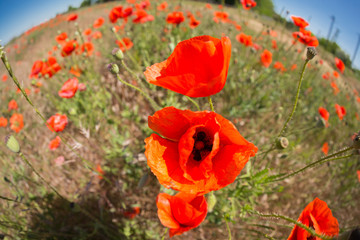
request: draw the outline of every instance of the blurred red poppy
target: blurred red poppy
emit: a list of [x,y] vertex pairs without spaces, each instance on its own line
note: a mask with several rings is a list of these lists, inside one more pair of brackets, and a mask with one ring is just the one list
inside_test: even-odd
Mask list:
[[29,77],[30,79],[33,78],[37,78],[39,73],[40,73],[43,67],[43,63],[44,65],[43,61],[38,60],[36,61],[35,61],[32,68],[31,73]]
[[115,23],[118,19],[119,18],[122,16],[122,6],[117,6],[119,7],[115,7],[112,9],[111,10],[109,14],[109,20],[113,23]]
[[324,108],[323,107],[319,107],[318,112],[319,110],[319,113],[324,120],[327,121],[328,121],[330,115],[328,111]]
[[253,45],[252,40],[252,36],[250,35],[246,35],[243,33],[239,33],[241,34],[236,35],[236,40],[244,45],[248,47],[248,46],[252,46]]
[[189,24],[190,28],[194,29],[195,28],[200,24],[200,21],[196,20],[194,16],[192,16],[194,15],[190,16],[190,20]]
[[61,66],[57,63],[57,61],[55,57],[50,56],[46,62],[43,62],[42,66],[41,73],[43,76],[46,76],[50,78],[59,71],[61,70]]
[[269,67],[272,61],[272,53],[266,49],[265,49],[261,55],[261,61],[262,65],[266,67],[266,68]]
[[275,51],[277,48],[277,44],[276,40],[272,40],[272,47]]
[[291,16],[292,19],[295,25],[301,28],[305,28],[310,25],[309,24],[309,23],[302,18],[301,17]]
[[85,43],[81,45],[80,49],[80,53],[85,53],[87,57],[88,56],[91,56],[93,53],[94,49],[94,45],[90,42],[85,42]]
[[134,207],[133,207],[130,209],[123,212],[125,213],[123,213],[126,218],[131,219],[135,218],[138,214],[140,214],[141,209],[139,208],[141,207],[136,206]]
[[149,21],[153,21],[154,20],[154,16],[147,13],[145,10],[140,9],[135,12],[136,18],[133,19],[133,22],[136,23],[145,23]]
[[212,8],[211,4],[207,4],[209,3],[205,4],[205,7],[208,9],[212,9]]
[[158,216],[161,222],[165,226],[170,228],[169,236],[171,237],[175,235],[180,235],[185,232],[197,227],[201,224],[205,218],[207,214],[207,204],[204,196],[191,195],[184,193],[180,192],[173,196],[169,195],[165,193],[160,193],[157,197],[156,202],[158,210]]
[[339,78],[339,73],[337,71],[333,71],[333,75],[335,78]]
[[316,37],[311,35],[311,33],[310,31],[306,31],[306,32],[310,32],[310,36],[308,33],[301,32],[302,31],[298,32],[293,32],[293,37],[305,45],[310,46],[316,47],[320,44],[319,43]]
[[336,95],[340,92],[340,91],[337,85],[334,81],[331,82],[331,86],[333,89],[333,94]]
[[168,6],[167,2],[165,0],[164,2],[157,6],[157,10],[162,11],[166,10]]
[[357,172],[359,183],[360,181],[360,170],[357,170]]
[[248,10],[256,6],[258,4],[253,0],[240,0],[240,1],[242,5],[245,10]]
[[338,58],[335,57],[335,64],[337,68],[342,72],[340,73],[344,73],[345,67],[345,66],[342,60]]
[[72,67],[74,66],[71,67],[69,72],[75,76],[78,77],[80,77],[82,72],[80,68],[76,66]]
[[65,32],[60,33],[59,35],[57,35],[55,39],[56,39],[56,40],[59,44],[63,44],[66,40],[68,37],[67,33]]
[[178,25],[184,21],[185,19],[184,14],[183,16],[183,12],[173,12],[168,14],[166,19],[167,23]]
[[202,195],[212,191],[220,189],[233,182],[247,162],[257,151],[257,147],[243,138],[232,123],[215,112],[204,111],[200,112],[193,112],[189,110],[180,110],[173,107],[167,107],[148,117],[148,123],[150,128],[161,135],[153,134],[145,140],[146,144],[146,149],[145,154],[147,158],[150,169],[156,176],[161,184],[168,188],[191,194]]
[[121,40],[123,41],[117,40],[116,39],[116,44],[119,46],[120,50],[124,52],[132,48],[133,47],[133,43],[130,38],[125,37]]
[[89,28],[83,31],[83,33],[84,35],[89,36],[90,35],[92,31],[91,28]]
[[49,149],[52,150],[53,150],[57,149],[60,145],[61,140],[59,136],[56,136],[56,138],[50,141],[49,145]]
[[286,71],[286,70],[282,63],[278,61],[274,63],[273,68],[278,70],[282,72]]
[[297,69],[297,64],[293,64],[290,69],[292,70],[292,71]]
[[75,14],[70,14],[67,19],[67,21],[75,21],[78,17],[78,15],[74,13]]
[[326,155],[328,155],[329,147],[327,142],[325,142],[322,147],[322,152]]
[[15,100],[11,100],[8,104],[8,109],[9,111],[13,110],[17,110],[18,108],[17,102]]
[[322,77],[323,79],[328,80],[330,78],[330,74],[331,73],[327,72],[323,74]]
[[[325,202],[317,198],[315,198],[312,202],[308,204],[302,212],[298,220],[298,221],[310,228],[313,228],[317,234],[324,235],[331,237],[336,237],[339,233],[339,227],[337,219],[333,216],[331,211]],[[319,239],[313,236],[308,232],[304,229],[296,225],[293,229],[287,240],[298,240]]]
[[229,14],[228,13],[223,11],[219,12],[220,11],[215,11],[214,14],[214,16],[213,20],[218,23],[220,21],[224,23],[228,22],[230,21],[228,17],[229,17]]
[[8,120],[4,117],[0,117],[0,127],[6,127],[8,122]]
[[14,113],[10,119],[9,122],[10,120],[10,128],[17,133],[21,131],[20,130],[24,127],[23,119],[23,115],[22,114]]
[[336,112],[340,120],[344,119],[343,118],[346,114],[346,110],[344,106],[341,106],[337,104],[335,104],[335,106]]
[[93,33],[92,36],[93,39],[98,39],[102,38],[102,33],[99,31],[97,31]]
[[62,115],[58,113],[52,116],[47,120],[47,124],[48,128],[52,131],[59,132],[63,131],[66,126],[68,123],[68,119],[66,115]]
[[103,17],[99,17],[101,18],[96,19],[93,24],[94,29],[95,28],[98,28],[102,26],[105,21]]
[[8,77],[6,74],[3,74],[2,79],[3,82],[7,81]]
[[205,97],[213,95],[221,91],[224,86],[226,81],[231,54],[231,43],[229,37],[223,37],[219,39],[204,35],[196,37],[180,42],[175,48],[173,52],[168,59],[160,63],[157,63],[147,68],[144,73],[148,82],[190,97]]
[[66,42],[63,47],[61,52],[61,56],[64,57],[68,56],[79,47],[79,46],[76,40],[71,40],[67,42]]
[[103,176],[105,173],[100,164],[97,164],[96,166],[96,170],[99,174],[98,177],[99,179],[103,179]]
[[58,93],[60,97],[65,98],[72,98],[76,93],[78,89],[78,79],[75,77],[67,80],[63,85],[61,89]]

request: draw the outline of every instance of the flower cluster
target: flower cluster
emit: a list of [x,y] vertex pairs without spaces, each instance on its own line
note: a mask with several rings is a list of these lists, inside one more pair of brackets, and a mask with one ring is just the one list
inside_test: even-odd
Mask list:
[[[165,107],[148,118],[148,124],[151,129],[156,132],[146,139],[146,149],[145,153],[149,167],[161,184],[167,188],[171,188],[180,192],[174,196],[162,193],[157,197],[158,215],[163,225],[170,228],[170,236],[177,235],[196,227],[205,219],[207,212],[207,205],[204,194],[223,188],[234,181],[250,158],[256,154],[258,148],[242,137],[233,124],[222,116],[212,111],[199,111],[181,110],[174,107]],[[166,60],[148,67],[144,73],[148,82],[190,97],[209,97],[221,91],[225,84],[231,55],[231,43],[228,37],[223,37],[219,39],[209,36],[199,36],[180,42],[175,48],[170,57]]]

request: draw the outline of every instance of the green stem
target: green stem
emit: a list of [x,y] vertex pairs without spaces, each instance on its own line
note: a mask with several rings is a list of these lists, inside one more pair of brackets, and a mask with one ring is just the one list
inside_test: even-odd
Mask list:
[[191,97],[185,96],[187,99],[195,105],[198,111],[200,111],[201,110],[198,104],[198,103],[195,102]]
[[211,111],[215,112],[214,109],[214,108],[211,97],[210,96],[206,97],[208,98],[208,100],[210,107]]
[[227,220],[225,220],[226,225],[228,233],[229,238],[227,239],[231,240],[232,239],[231,230],[230,228]]
[[[134,64],[135,66],[139,67],[139,65],[132,55],[132,54],[127,51],[126,52],[126,54]],[[122,45],[126,49],[126,45],[119,35],[114,31],[113,32],[115,35],[117,39],[118,40],[119,40]],[[125,54],[125,51],[122,52]]]
[[127,82],[122,79],[121,78],[119,74],[117,72],[116,76],[118,80],[127,86],[132,88],[141,93],[149,102],[154,110],[156,111],[160,110],[160,107],[158,105],[152,98],[139,88]]
[[65,200],[67,199],[65,198],[53,187],[42,177],[32,165],[27,159],[23,153],[21,152],[20,151],[19,155],[24,161],[32,170],[47,186],[53,190],[56,194],[57,195],[62,199],[66,199]]
[[13,202],[17,202],[18,204],[18,201],[16,200],[10,199],[6,197],[0,196],[0,199]]
[[[136,78],[140,85],[141,83],[142,85],[142,81],[136,73],[135,75],[135,72],[130,69],[126,64],[124,60],[121,60],[121,64],[125,69],[127,71],[134,77]],[[144,82],[148,83],[150,86],[150,83],[146,81]]]
[[301,85],[303,78],[306,66],[309,61],[310,60],[306,59],[301,71],[301,73],[298,85],[297,92],[295,100],[292,111],[289,115],[288,118],[283,126],[283,127],[278,136],[278,137],[282,136],[288,124],[292,118],[296,109],[299,97],[301,86]]
[[168,228],[166,228],[164,232],[163,237],[162,236],[161,240],[164,240],[168,231]]
[[308,232],[315,236],[324,240],[329,240],[333,239],[333,237],[322,235],[319,234],[315,232],[315,230],[293,219],[289,217],[277,214],[264,214],[257,211],[252,211],[252,213],[257,215],[261,217],[269,218],[273,218],[282,219],[292,223],[296,225],[301,228],[305,229]]
[[322,158],[312,163],[311,163],[304,167],[298,170],[286,175],[272,180],[267,182],[267,183],[280,181],[298,174],[304,171],[309,168],[315,167],[317,165],[332,161],[347,158],[352,156],[355,154],[351,154],[334,158],[331,157],[335,157],[333,156],[343,153],[351,149],[352,149],[352,147],[348,147],[343,150],[338,152]]

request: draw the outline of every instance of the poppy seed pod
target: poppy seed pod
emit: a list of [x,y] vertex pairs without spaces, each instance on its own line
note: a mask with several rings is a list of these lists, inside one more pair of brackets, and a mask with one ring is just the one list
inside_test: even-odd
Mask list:
[[317,54],[316,48],[314,47],[307,47],[307,60],[310,60],[314,58]]
[[117,74],[119,73],[119,69],[118,65],[114,63],[111,63],[107,65],[108,70],[113,74]]
[[114,48],[112,51],[112,55],[116,57],[118,60],[122,60],[124,57],[123,51],[118,48]]
[[276,142],[276,145],[278,149],[285,149],[289,146],[289,142],[287,138],[285,137],[279,137]]
[[10,135],[8,136],[6,136],[5,141],[6,147],[10,150],[15,153],[20,153],[20,146],[18,142],[14,136]]
[[356,133],[355,133],[353,137],[353,148],[358,149],[359,151],[360,147],[360,132]]

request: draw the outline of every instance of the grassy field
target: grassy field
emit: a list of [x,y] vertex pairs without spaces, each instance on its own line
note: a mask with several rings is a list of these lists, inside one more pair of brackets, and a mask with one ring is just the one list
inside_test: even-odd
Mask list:
[[[197,104],[202,111],[211,109],[206,97],[192,98],[148,83],[143,73],[147,67],[166,60],[179,42],[196,36],[209,35],[219,39],[226,35],[231,41],[231,55],[225,87],[217,94],[211,97],[216,112],[232,122],[243,137],[258,148],[257,154],[251,158],[233,183],[219,190],[206,194],[208,210],[205,220],[197,227],[172,239],[287,239],[295,224],[274,214],[297,220],[304,208],[317,197],[326,202],[339,224],[340,234],[360,226],[359,219],[360,178],[357,173],[360,168],[359,151],[354,149],[352,137],[359,130],[360,112],[359,81],[348,67],[342,74],[335,64],[335,57],[318,45],[316,56],[306,64],[307,46],[293,38],[292,34],[281,23],[242,8],[211,5],[206,8],[205,3],[173,0],[164,10],[156,8],[164,1],[151,1],[151,6],[145,6],[146,12],[154,17],[152,21],[136,23],[136,14],[110,22],[109,15],[116,6],[133,7],[133,12],[140,11],[140,5],[123,1],[100,4],[59,15],[16,38],[3,47],[13,72],[13,80],[4,65],[0,65],[0,76],[6,75],[0,83],[1,102],[0,114],[8,123],[0,129],[1,138],[14,135],[22,151],[11,152],[2,140],[0,146],[1,177],[0,186],[0,236],[5,239],[169,239],[168,231],[158,219],[156,201],[159,192],[174,195],[177,191],[163,187],[147,165],[144,140],[155,132],[148,127],[148,118],[161,108],[172,106],[197,112]],[[57,113],[67,116],[68,122],[65,128],[56,132],[50,130],[44,122]],[[71,99],[60,97],[59,92],[65,82],[74,76],[80,84]],[[175,10],[184,12],[184,22],[177,24],[166,23],[167,15]],[[46,62],[51,70],[42,75],[34,74],[33,64],[37,61]],[[133,43],[123,49],[124,60],[113,57],[112,50],[124,46],[125,37]],[[265,66],[260,57],[267,48],[273,55],[269,66]],[[74,39],[80,46],[67,56],[64,46]],[[252,44],[244,44],[238,41],[240,32],[251,37]],[[108,70],[108,63],[118,63],[119,73],[115,75]],[[325,108],[330,116],[326,122],[319,113],[319,107]],[[282,148],[277,141],[279,137],[287,138],[288,146]],[[337,115],[336,104],[347,110],[343,117]],[[285,124],[296,100],[296,109],[289,124]],[[195,28],[190,27],[191,16],[200,22]],[[52,151],[49,144],[58,136],[62,138],[59,146],[53,141]],[[298,85],[303,66],[307,66],[299,89]],[[23,128],[19,120],[14,120],[14,114],[22,114]],[[79,17],[74,21],[66,20],[73,12]],[[63,40],[55,39],[64,31],[68,37]],[[83,42],[91,42],[91,47],[81,49]],[[50,65],[50,57],[55,57],[58,65]],[[93,22],[101,17],[105,20],[103,24]],[[328,152],[322,147],[328,143]],[[8,103],[16,100],[16,106]]]

